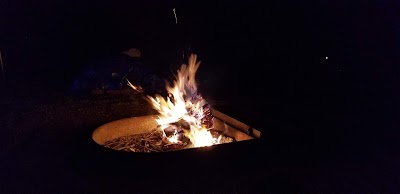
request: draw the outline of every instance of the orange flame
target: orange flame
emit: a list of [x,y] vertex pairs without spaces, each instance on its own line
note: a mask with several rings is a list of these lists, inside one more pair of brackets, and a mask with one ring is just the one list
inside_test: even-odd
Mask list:
[[[154,109],[158,111],[159,115],[156,120],[163,130],[181,121],[185,122],[190,126],[189,129],[184,129],[184,135],[189,138],[194,147],[210,146],[215,144],[219,144],[220,138],[214,138],[207,127],[203,125],[201,119],[205,116],[203,108],[207,103],[197,91],[197,86],[195,78],[195,75],[200,64],[197,60],[197,55],[193,54],[189,57],[189,61],[188,65],[184,64],[181,67],[177,72],[176,78],[172,86],[167,84],[166,89],[169,94],[169,97],[165,98],[160,95],[155,95],[155,97],[147,96],[147,99]],[[178,143],[179,141],[176,130],[174,135],[167,139],[172,143]],[[139,88],[129,83],[130,86],[134,89]]]

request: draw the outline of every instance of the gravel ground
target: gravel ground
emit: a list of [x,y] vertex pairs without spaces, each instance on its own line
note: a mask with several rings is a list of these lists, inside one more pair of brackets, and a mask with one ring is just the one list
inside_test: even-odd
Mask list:
[[5,154],[31,137],[40,134],[40,135],[57,136],[66,133],[80,133],[74,129],[86,128],[91,129],[111,121],[129,117],[146,115],[155,113],[150,106],[142,97],[142,95],[133,93],[129,94],[113,94],[77,96],[66,95],[64,92],[32,91],[23,94],[3,95],[0,104],[1,108],[0,113],[2,119],[1,124],[1,148],[0,153]]

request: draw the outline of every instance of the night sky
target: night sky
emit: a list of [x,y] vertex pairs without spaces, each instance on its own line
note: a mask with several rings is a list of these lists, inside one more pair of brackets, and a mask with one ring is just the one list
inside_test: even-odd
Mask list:
[[[93,59],[97,59],[120,52],[128,47],[137,47],[142,50],[144,63],[154,67],[175,72],[183,50],[197,53],[202,63],[198,73],[199,79],[209,79],[211,83],[207,87],[210,95],[221,96],[260,96],[263,92],[268,102],[286,99],[295,99],[293,103],[308,105],[317,103],[316,107],[331,106],[335,109],[340,105],[345,106],[363,101],[369,103],[383,96],[394,99],[399,73],[398,61],[400,48],[398,3],[387,1],[366,2],[360,1],[270,1],[262,3],[227,1],[210,2],[204,1],[108,1],[104,0],[48,1],[1,1],[1,48],[7,85],[29,81],[36,82],[44,88],[61,89],[67,88],[75,73]],[[175,7],[178,22],[176,25],[173,11]]]
[[[68,74],[78,68],[89,59],[121,51],[127,47],[134,46],[142,49],[145,62],[152,65],[163,66],[177,62],[178,51],[189,47],[201,57],[206,65],[215,66],[225,66],[256,75],[253,77],[270,77],[273,81],[292,73],[297,74],[334,74],[341,69],[345,72],[357,74],[352,76],[367,76],[378,71],[384,71],[382,67],[394,61],[398,51],[399,33],[397,5],[387,1],[371,2],[353,2],[337,1],[333,2],[315,1],[274,1],[263,3],[232,2],[182,1],[91,1],[3,1],[2,5],[1,50],[3,54],[7,77],[11,80],[15,75],[35,70],[49,74]],[[176,9],[179,24],[175,24],[172,8]],[[324,61],[327,55],[330,60]],[[383,62],[387,64],[374,65]]]
[[[265,92],[268,99],[296,98],[305,103],[314,103],[320,99],[342,104],[341,100],[357,103],[361,102],[360,96],[368,97],[365,101],[376,100],[383,95],[391,98],[398,94],[395,89],[398,84],[399,69],[398,65],[400,36],[398,4],[388,1],[365,2],[329,1],[272,1],[264,3],[236,2],[221,1],[217,2],[195,1],[110,1],[100,0],[94,1],[1,1],[1,50],[7,82],[9,86],[16,82],[35,81],[45,87],[63,89],[68,85],[74,74],[91,60],[114,54],[130,47],[137,47],[142,50],[144,63],[164,70],[169,69],[175,72],[176,64],[181,61],[181,50],[196,52],[203,63],[198,72],[199,79],[214,77],[214,84],[207,87],[212,91],[216,91],[215,95],[259,95]],[[175,7],[178,21],[176,25],[173,11]],[[320,102],[326,105],[330,103]]]

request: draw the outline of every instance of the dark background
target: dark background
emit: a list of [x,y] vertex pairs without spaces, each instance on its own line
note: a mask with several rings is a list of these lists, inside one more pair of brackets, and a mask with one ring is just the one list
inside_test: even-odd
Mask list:
[[[397,147],[399,122],[399,78],[400,24],[399,3],[394,1],[268,1],[261,3],[246,1],[121,1],[91,0],[51,1],[1,1],[0,44],[6,79],[1,82],[5,93],[11,88],[35,86],[47,91],[65,91],[76,72],[91,60],[114,54],[130,47],[141,48],[144,63],[163,70],[175,72],[182,50],[196,52],[202,62],[198,74],[202,92],[217,107],[262,131],[270,137],[269,141],[290,145],[294,142],[305,149],[318,150],[320,155],[329,155],[334,153],[359,154],[357,161],[380,160],[393,160],[398,157]],[[389,182],[398,183],[398,168],[388,170],[393,174],[378,175],[381,181],[389,181],[384,177],[396,177]],[[179,23],[175,24],[172,8],[176,8]]]
[[[120,52],[128,47],[138,47],[143,51],[143,63],[166,71],[175,72],[181,61],[182,50],[194,52],[198,54],[202,64],[198,73],[201,84],[200,88],[205,96],[211,96],[217,101],[244,110],[243,117],[252,112],[259,112],[272,117],[280,115],[270,120],[283,119],[295,120],[301,125],[312,125],[316,122],[325,122],[328,118],[330,125],[353,125],[349,133],[376,134],[376,130],[356,129],[367,127],[392,128],[397,127],[394,120],[398,114],[395,101],[398,97],[398,93],[399,25],[398,4],[390,1],[349,2],[345,1],[270,1],[265,3],[220,1],[216,2],[196,1],[88,1],[2,1],[1,48],[6,78],[2,85],[13,88],[13,84],[25,87],[36,84],[44,90],[66,90],[76,72],[90,61]],[[172,8],[176,9],[179,24],[175,24]],[[251,115],[249,121],[261,122]]]

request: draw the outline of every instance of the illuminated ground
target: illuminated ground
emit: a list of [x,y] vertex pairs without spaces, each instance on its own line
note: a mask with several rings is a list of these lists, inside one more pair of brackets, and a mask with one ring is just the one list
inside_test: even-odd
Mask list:
[[[368,148],[362,149],[359,144],[342,139],[335,144],[330,144],[336,137],[328,138],[320,133],[307,131],[298,132],[288,129],[291,125],[281,126],[282,132],[277,132],[272,129],[260,128],[261,123],[253,123],[260,131],[269,132],[266,140],[222,146],[211,150],[190,151],[165,155],[128,155],[102,149],[91,140],[91,133],[96,127],[113,120],[152,113],[146,102],[139,96],[104,96],[71,98],[60,92],[47,92],[43,94],[32,92],[30,96],[22,94],[2,98],[2,133],[1,137],[2,153],[1,173],[2,177],[1,189],[4,193],[25,191],[37,193],[50,192],[135,192],[158,191],[181,192],[203,191],[224,192],[228,193],[237,192],[274,191],[294,192],[301,191],[306,192],[353,191],[373,191],[396,190],[398,186],[397,172],[400,159],[394,150],[389,149],[390,142],[384,147],[374,147],[374,141]],[[236,108],[226,104],[222,108],[229,112]],[[262,114],[260,110],[255,109],[256,113]]]

